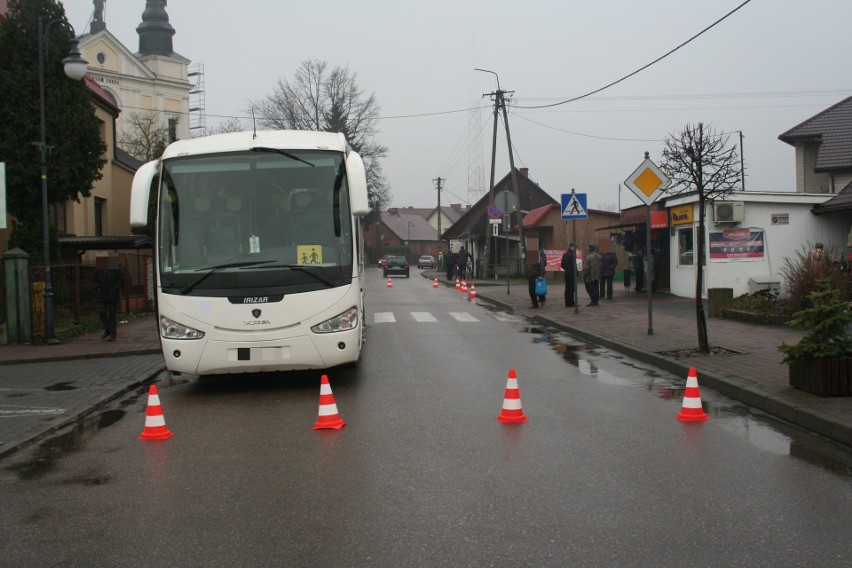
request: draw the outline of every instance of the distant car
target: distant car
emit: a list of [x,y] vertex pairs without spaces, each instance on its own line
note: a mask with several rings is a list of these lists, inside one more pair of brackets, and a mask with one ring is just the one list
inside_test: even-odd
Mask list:
[[430,268],[434,269],[437,265],[435,257],[428,255],[423,255],[419,257],[417,264],[418,268]]
[[384,254],[377,262],[377,264],[379,268],[383,268],[385,265],[388,259],[394,256],[395,255],[388,254]]
[[396,275],[402,275],[408,278],[410,269],[408,261],[405,257],[399,256],[396,256],[388,258],[383,268],[383,273],[384,277],[388,277],[393,274]]

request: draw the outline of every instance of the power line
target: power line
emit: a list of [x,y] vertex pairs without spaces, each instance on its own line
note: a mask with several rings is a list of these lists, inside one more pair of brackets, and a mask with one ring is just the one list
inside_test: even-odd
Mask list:
[[655,139],[621,138],[597,136],[563,129],[555,127],[535,121],[514,112],[513,115],[521,119],[539,126],[560,132],[574,135],[584,137],[602,140],[636,142],[662,142],[665,140]]
[[515,108],[535,109],[536,108],[548,108],[580,100],[605,90],[615,85],[620,83],[659,62],[680,49],[705,33],[739,10],[752,0],[745,0],[745,1],[722,17],[670,51],[651,62],[623,77],[604,86],[583,95],[547,105],[533,106],[516,106]]

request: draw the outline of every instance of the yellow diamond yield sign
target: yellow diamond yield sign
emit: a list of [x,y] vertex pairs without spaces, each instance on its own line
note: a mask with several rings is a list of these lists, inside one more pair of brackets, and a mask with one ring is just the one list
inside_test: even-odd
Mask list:
[[650,168],[644,170],[634,182],[637,187],[644,193],[649,196],[658,189],[662,182],[658,176],[656,176]]
[[625,182],[628,187],[647,205],[651,205],[659,196],[668,185],[670,180],[648,157],[644,161]]

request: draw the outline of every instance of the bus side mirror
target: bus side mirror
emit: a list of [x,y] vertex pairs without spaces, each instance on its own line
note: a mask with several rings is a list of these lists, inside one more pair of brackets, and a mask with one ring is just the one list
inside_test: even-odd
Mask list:
[[365,216],[370,212],[365,168],[362,158],[355,151],[350,151],[346,159],[346,167],[352,214],[356,216]]
[[151,186],[154,179],[158,172],[159,161],[155,160],[144,164],[138,169],[134,176],[131,188],[130,211],[130,223],[132,227],[145,227],[148,223],[148,210]]

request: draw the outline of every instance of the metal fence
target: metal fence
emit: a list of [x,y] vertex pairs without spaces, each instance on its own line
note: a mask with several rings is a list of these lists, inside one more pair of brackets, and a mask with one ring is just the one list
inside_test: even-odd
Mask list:
[[[54,297],[54,324],[57,334],[63,329],[91,321],[98,321],[99,303],[94,283],[95,265],[76,263],[51,264],[51,280]],[[122,290],[119,305],[119,313],[124,314],[150,309],[149,292],[150,253],[119,253],[119,261],[125,276],[125,284]],[[42,337],[44,333],[44,267],[40,265],[30,266],[31,316],[32,333],[34,337]]]

